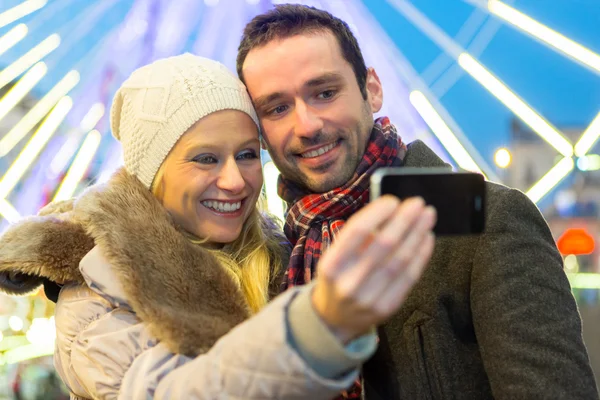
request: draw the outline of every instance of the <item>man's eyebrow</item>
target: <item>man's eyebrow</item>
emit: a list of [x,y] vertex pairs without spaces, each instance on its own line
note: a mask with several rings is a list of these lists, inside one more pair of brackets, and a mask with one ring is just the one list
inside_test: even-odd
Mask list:
[[[328,72],[316,77],[311,79],[304,83],[303,87],[316,87],[324,84],[333,83],[343,80],[343,76],[341,74],[334,72]],[[278,100],[283,97],[284,97],[284,93],[280,92],[276,92],[271,94],[259,97],[254,101],[254,105],[257,110],[259,110],[263,108],[267,105]]]
[[343,80],[343,76],[341,74],[334,72],[328,72],[330,73],[325,73],[317,77],[311,79],[304,84],[304,86],[310,87],[319,86],[328,83],[330,83],[338,81]]
[[283,93],[279,92],[277,92],[264,96],[258,97],[254,102],[254,107],[258,110],[262,109],[264,107],[270,103],[275,101],[282,97],[283,97]]

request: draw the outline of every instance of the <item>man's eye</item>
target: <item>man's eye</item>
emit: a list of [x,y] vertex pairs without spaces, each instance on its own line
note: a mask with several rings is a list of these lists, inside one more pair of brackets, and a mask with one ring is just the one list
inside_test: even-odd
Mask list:
[[193,158],[192,161],[202,164],[212,164],[217,162],[217,158],[211,155],[200,155]]
[[284,113],[288,108],[288,106],[286,105],[281,105],[272,109],[267,113],[271,115],[276,115]]
[[317,96],[323,99],[328,99],[332,98],[335,94],[335,91],[333,90],[327,90],[322,92]]

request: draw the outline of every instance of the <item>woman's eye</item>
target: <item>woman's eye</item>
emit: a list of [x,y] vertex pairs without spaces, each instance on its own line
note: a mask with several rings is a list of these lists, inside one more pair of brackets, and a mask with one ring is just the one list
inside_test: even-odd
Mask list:
[[217,158],[211,155],[200,155],[193,158],[192,161],[202,164],[212,164],[217,162]]
[[254,151],[247,151],[238,155],[237,159],[240,160],[249,160],[258,158],[257,153]]

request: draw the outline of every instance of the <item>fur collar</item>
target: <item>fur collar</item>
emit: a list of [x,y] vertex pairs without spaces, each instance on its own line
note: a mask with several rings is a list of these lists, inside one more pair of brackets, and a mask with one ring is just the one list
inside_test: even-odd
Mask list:
[[168,346],[171,351],[189,355],[196,355],[207,351],[220,337],[248,317],[249,311],[240,290],[209,252],[191,243],[177,230],[165,209],[139,181],[123,169],[117,172],[107,184],[91,187],[76,200],[53,204],[45,208],[36,216],[29,217],[9,228],[0,239],[0,290],[10,294],[25,294],[39,287],[45,278],[55,282],[84,282],[78,267],[80,261],[96,244],[114,268],[129,303],[140,319],[147,323],[151,333]]

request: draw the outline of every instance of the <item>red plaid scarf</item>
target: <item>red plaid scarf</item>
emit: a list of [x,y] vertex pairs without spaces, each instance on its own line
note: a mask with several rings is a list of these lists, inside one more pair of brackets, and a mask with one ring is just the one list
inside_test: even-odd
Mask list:
[[386,116],[376,119],[366,151],[351,180],[343,186],[322,194],[312,194],[303,190],[294,183],[280,177],[278,190],[280,195],[290,206],[286,219],[284,230],[287,237],[294,246],[287,271],[283,289],[307,283],[316,277],[316,267],[322,252],[328,248],[348,218],[368,202],[370,177],[377,168],[389,166],[399,166],[407,148]]
[[[406,152],[406,146],[398,135],[396,129],[387,117],[376,119],[366,151],[351,180],[343,186],[322,194],[312,194],[305,191],[295,184],[280,177],[278,190],[280,195],[290,206],[286,219],[284,230],[287,237],[294,246],[283,285],[283,290],[293,286],[305,284],[313,279],[317,273],[317,264],[323,251],[328,248],[348,218],[368,202],[370,177],[377,168],[389,166],[400,166]],[[363,396],[360,378],[349,390],[342,393],[337,399],[359,399]]]

